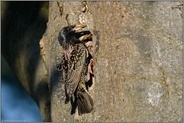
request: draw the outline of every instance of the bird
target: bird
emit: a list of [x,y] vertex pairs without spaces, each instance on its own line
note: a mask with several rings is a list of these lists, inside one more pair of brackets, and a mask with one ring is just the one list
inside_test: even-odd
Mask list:
[[[91,65],[92,57],[84,43],[92,39],[92,36],[90,31],[80,31],[87,25],[81,24],[75,24],[77,25],[72,25],[64,27],[61,29],[58,35],[58,40],[64,51],[63,54],[59,69],[63,70],[63,80],[65,83],[65,91],[66,97],[65,101],[66,105],[69,101],[74,102],[76,102],[78,109],[79,116],[80,115],[86,113],[90,113],[93,109],[94,104],[91,96],[88,90],[87,84],[86,84],[88,80],[89,82],[89,77],[91,69]],[[83,36],[85,38],[80,38]]]

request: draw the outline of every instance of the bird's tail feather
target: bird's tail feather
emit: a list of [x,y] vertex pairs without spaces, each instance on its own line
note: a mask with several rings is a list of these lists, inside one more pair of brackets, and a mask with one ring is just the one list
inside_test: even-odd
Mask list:
[[85,90],[83,91],[84,90],[79,90],[77,93],[77,99],[78,111],[79,115],[86,113],[90,113],[93,109],[93,104],[94,106],[93,102],[93,99],[92,98]]

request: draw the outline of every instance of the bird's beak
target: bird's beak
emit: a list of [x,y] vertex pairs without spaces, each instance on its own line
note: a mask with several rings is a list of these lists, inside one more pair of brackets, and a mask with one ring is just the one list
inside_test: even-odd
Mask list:
[[81,30],[85,27],[87,26],[84,24],[79,24],[75,25],[76,26],[72,29],[75,31]]

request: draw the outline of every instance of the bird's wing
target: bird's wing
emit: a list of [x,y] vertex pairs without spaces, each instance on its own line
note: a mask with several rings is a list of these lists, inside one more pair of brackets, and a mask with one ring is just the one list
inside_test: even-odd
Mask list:
[[74,93],[78,85],[81,78],[81,75],[83,71],[84,66],[86,62],[87,55],[88,53],[86,47],[82,46],[84,45],[79,45],[81,46],[74,47],[74,49],[71,54],[71,59],[70,59],[72,64],[68,71],[66,79],[65,90],[66,88],[66,94],[69,100],[70,100],[71,97]]

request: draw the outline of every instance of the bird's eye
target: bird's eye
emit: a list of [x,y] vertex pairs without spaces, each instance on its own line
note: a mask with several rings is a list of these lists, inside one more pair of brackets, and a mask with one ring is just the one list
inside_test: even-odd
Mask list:
[[70,31],[73,31],[73,28],[71,26]]

